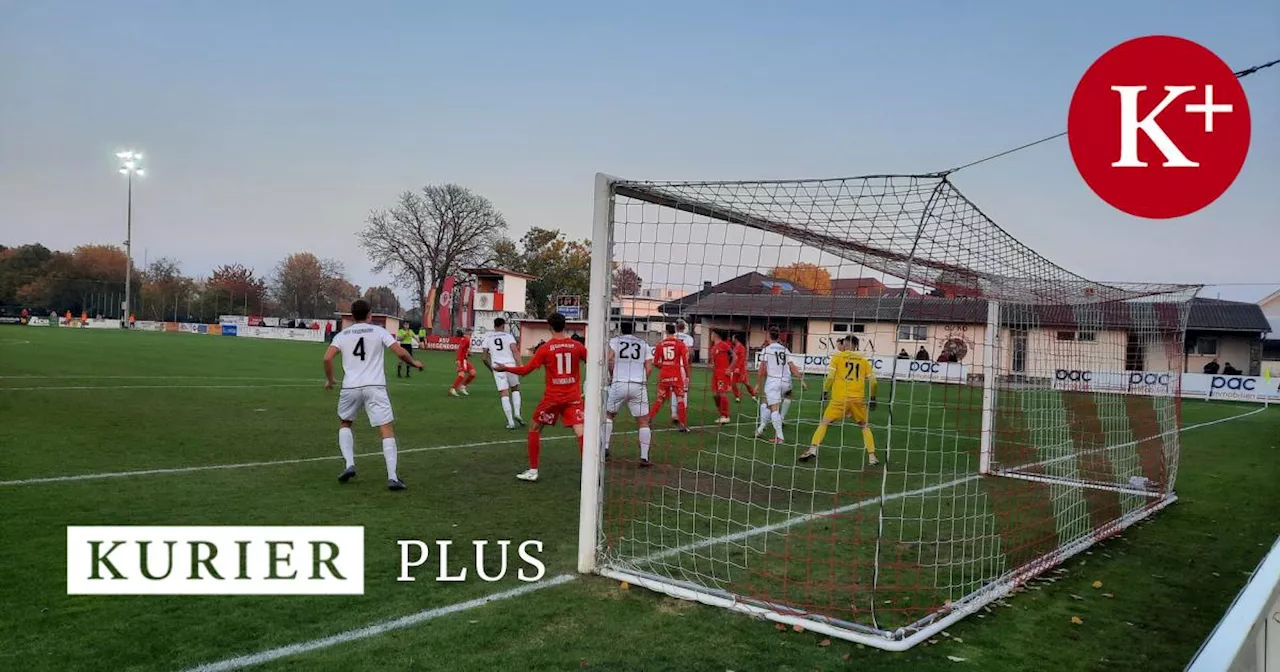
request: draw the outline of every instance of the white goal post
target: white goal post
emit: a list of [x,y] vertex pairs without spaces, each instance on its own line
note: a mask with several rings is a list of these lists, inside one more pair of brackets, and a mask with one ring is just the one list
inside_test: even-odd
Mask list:
[[[806,180],[651,182],[596,176],[587,332],[586,415],[577,570],[888,650],[906,650],[1060,563],[1174,502],[1181,409],[1178,392],[1189,303],[1199,286],[1093,282],[1052,263],[997,226],[941,173]],[[645,382],[612,381],[607,366],[612,341],[623,327],[652,346],[672,338],[693,344],[687,384],[663,370]]]

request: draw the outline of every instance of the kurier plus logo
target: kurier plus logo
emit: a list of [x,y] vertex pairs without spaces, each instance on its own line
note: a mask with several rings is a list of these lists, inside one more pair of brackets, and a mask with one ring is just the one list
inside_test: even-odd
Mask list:
[[364,533],[360,526],[71,526],[67,528],[67,594],[72,595],[362,595],[364,591]]
[[1073,159],[1084,180],[1100,198],[1120,210],[1136,216],[1157,219],[1180,217],[1198,211],[1219,198],[1234,181],[1245,161],[1250,139],[1250,114],[1244,90],[1230,68],[1210,50],[1190,40],[1167,36],[1149,36],[1124,42],[1102,55],[1085,73],[1074,92],[1069,111],[1068,137]]

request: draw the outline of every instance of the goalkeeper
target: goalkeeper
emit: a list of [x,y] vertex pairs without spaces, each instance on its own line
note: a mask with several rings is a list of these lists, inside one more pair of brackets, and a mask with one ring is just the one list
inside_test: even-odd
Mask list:
[[861,428],[869,466],[878,464],[873,436],[868,423],[868,410],[875,408],[878,383],[874,375],[872,364],[864,355],[856,351],[860,341],[854,336],[847,336],[837,341],[838,352],[832,356],[829,369],[824,384],[824,395],[828,400],[822,419],[812,438],[810,447],[797,459],[802,462],[815,459],[829,426],[848,417]]

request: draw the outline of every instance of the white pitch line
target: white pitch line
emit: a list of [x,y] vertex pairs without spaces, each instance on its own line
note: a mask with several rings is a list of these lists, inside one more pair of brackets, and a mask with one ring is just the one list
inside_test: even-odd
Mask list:
[[184,376],[162,375],[78,375],[72,374],[56,375],[23,374],[19,375],[0,375],[0,380],[8,379],[41,380],[74,380],[97,379],[130,379],[153,380],[264,380],[289,381],[305,381],[318,380],[323,382],[323,378],[283,378],[276,376]]
[[424,611],[323,638],[293,644],[252,654],[204,664],[190,669],[186,672],[224,672],[262,664],[268,662],[377,636],[396,630],[404,629],[427,621],[480,607],[493,602],[514,598],[547,588],[561,585],[573,581],[577,576],[573,574],[561,574],[545,581],[528,584],[509,590],[463,602]]
[[99,385],[73,386],[40,386],[12,387],[0,386],[0,392],[11,391],[77,391],[100,390],[179,389],[258,389],[312,387],[323,389],[323,382],[311,382],[309,383],[288,383],[245,385],[228,384],[222,385]]
[[[116,472],[103,472],[0,481],[0,487],[31,485],[60,482],[95,480],[153,475],[193,473],[195,472],[263,467],[341,460],[340,453],[326,456],[227,464],[205,465],[186,467],[159,468]],[[502,445],[525,443],[528,439],[523,438],[431,446],[398,450],[398,455],[456,449],[488,447]],[[567,440],[575,437],[570,434],[542,437],[542,442]],[[373,457],[384,455],[381,451],[356,454],[356,457]],[[615,436],[635,434],[635,430],[623,432],[614,432]],[[676,429],[661,429],[656,432],[670,432]],[[694,426],[690,429],[699,429],[705,426]]]
[[[0,481],[0,486],[16,486],[60,482],[107,479],[151,475],[192,473],[204,471],[227,470],[342,460],[340,453],[321,457],[313,457],[255,462],[137,470],[130,471],[94,473]],[[399,454],[501,445],[526,442],[526,438],[422,447],[399,450]],[[359,453],[357,457],[382,456],[382,451]],[[543,442],[569,439],[569,436],[543,437]]]

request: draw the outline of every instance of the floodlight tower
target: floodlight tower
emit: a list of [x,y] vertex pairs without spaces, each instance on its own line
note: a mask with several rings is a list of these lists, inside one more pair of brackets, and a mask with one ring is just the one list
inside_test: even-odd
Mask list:
[[131,150],[117,152],[116,157],[121,161],[120,173],[126,175],[128,187],[127,206],[127,231],[125,243],[126,251],[126,278],[125,295],[123,305],[122,323],[127,325],[131,311],[131,284],[132,262],[131,250],[132,186],[134,175],[141,177],[146,175],[142,167],[142,153]]

